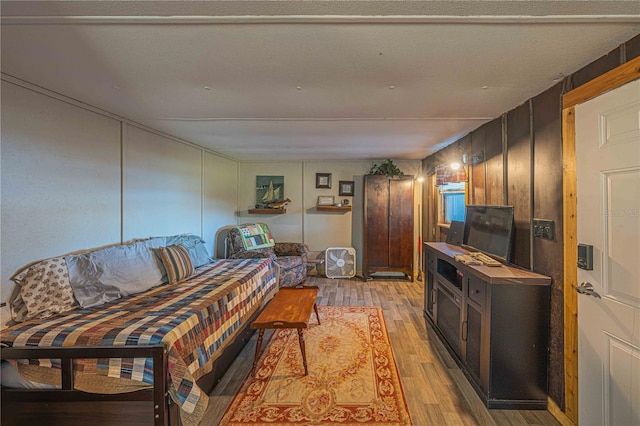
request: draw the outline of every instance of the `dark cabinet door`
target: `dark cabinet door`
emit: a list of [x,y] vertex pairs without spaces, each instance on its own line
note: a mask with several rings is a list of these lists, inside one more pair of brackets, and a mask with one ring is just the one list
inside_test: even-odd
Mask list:
[[435,265],[436,261],[436,254],[427,249],[424,252],[426,270],[425,277],[424,300],[424,311],[432,320],[434,317],[435,293],[434,287],[435,285],[435,277],[436,269]]
[[466,358],[465,363],[469,372],[473,375],[477,382],[480,383],[481,373],[481,348],[482,326],[482,315],[480,311],[470,304],[466,304],[466,315],[465,326],[466,332],[464,336],[466,347]]
[[413,179],[403,179],[401,180],[389,180],[389,267],[405,267],[412,264],[413,250]]
[[429,269],[426,273],[425,289],[424,293],[425,307],[425,311],[432,319],[434,314],[434,294],[435,296],[434,287],[434,275]]
[[365,254],[366,258],[365,267],[370,266],[388,266],[389,262],[389,216],[388,212],[389,204],[389,180],[383,176],[365,176],[365,183]]
[[[488,370],[486,366],[488,362],[487,341],[483,343],[483,339],[488,341],[488,337],[489,330],[487,329],[488,321],[485,313],[486,299],[486,294],[490,291],[488,284],[478,277],[471,274],[465,274],[466,290],[465,314],[463,332],[463,338],[465,347],[464,360],[467,370],[482,389],[486,396],[488,389],[488,383],[487,374]],[[487,320],[487,324],[483,323]]]
[[461,298],[453,288],[446,284],[443,280],[437,279],[436,286],[436,298],[437,302],[436,320],[436,324],[445,339],[459,358],[461,354],[460,352],[461,308]]
[[388,178],[384,176],[372,175],[365,175],[364,180],[364,246],[363,273],[365,277],[374,272],[403,272],[408,278],[413,279],[414,240],[413,235],[413,177],[405,176],[398,178]]

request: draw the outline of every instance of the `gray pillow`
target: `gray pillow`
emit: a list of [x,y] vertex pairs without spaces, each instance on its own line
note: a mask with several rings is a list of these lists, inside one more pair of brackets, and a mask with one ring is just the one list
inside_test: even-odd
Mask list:
[[65,257],[69,274],[69,280],[75,297],[83,308],[97,306],[116,299],[146,291],[163,283],[163,275],[158,263],[158,259],[152,252],[150,248],[162,247],[167,243],[165,238],[155,238],[124,245],[116,246],[87,253]]
[[195,268],[211,262],[212,260],[209,255],[205,245],[205,241],[200,238],[199,236],[190,234],[180,234],[182,235],[177,235],[166,237],[166,246],[177,245],[184,245],[188,252],[194,267]]

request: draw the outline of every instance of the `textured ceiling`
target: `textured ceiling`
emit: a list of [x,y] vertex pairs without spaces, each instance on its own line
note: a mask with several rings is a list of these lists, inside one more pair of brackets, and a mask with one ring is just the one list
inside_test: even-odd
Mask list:
[[640,2],[636,1],[459,1],[383,2],[369,1],[291,2],[269,1],[226,2],[170,1],[121,2],[99,1],[2,2],[2,73],[76,99],[239,160],[312,159],[420,159],[555,84],[560,80],[640,32]]

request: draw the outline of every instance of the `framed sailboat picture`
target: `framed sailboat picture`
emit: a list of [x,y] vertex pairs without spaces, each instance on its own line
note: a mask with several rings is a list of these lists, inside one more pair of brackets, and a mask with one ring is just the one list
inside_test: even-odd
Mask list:
[[285,200],[284,199],[284,176],[256,176],[256,208],[261,208],[273,203]]

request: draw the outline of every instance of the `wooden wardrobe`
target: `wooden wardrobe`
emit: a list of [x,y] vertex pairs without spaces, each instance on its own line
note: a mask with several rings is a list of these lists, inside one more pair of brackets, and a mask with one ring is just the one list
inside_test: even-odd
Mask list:
[[364,236],[363,275],[366,280],[372,272],[399,272],[404,274],[407,279],[413,281],[413,209],[413,176],[405,176],[394,178],[389,178],[382,175],[364,175]]

